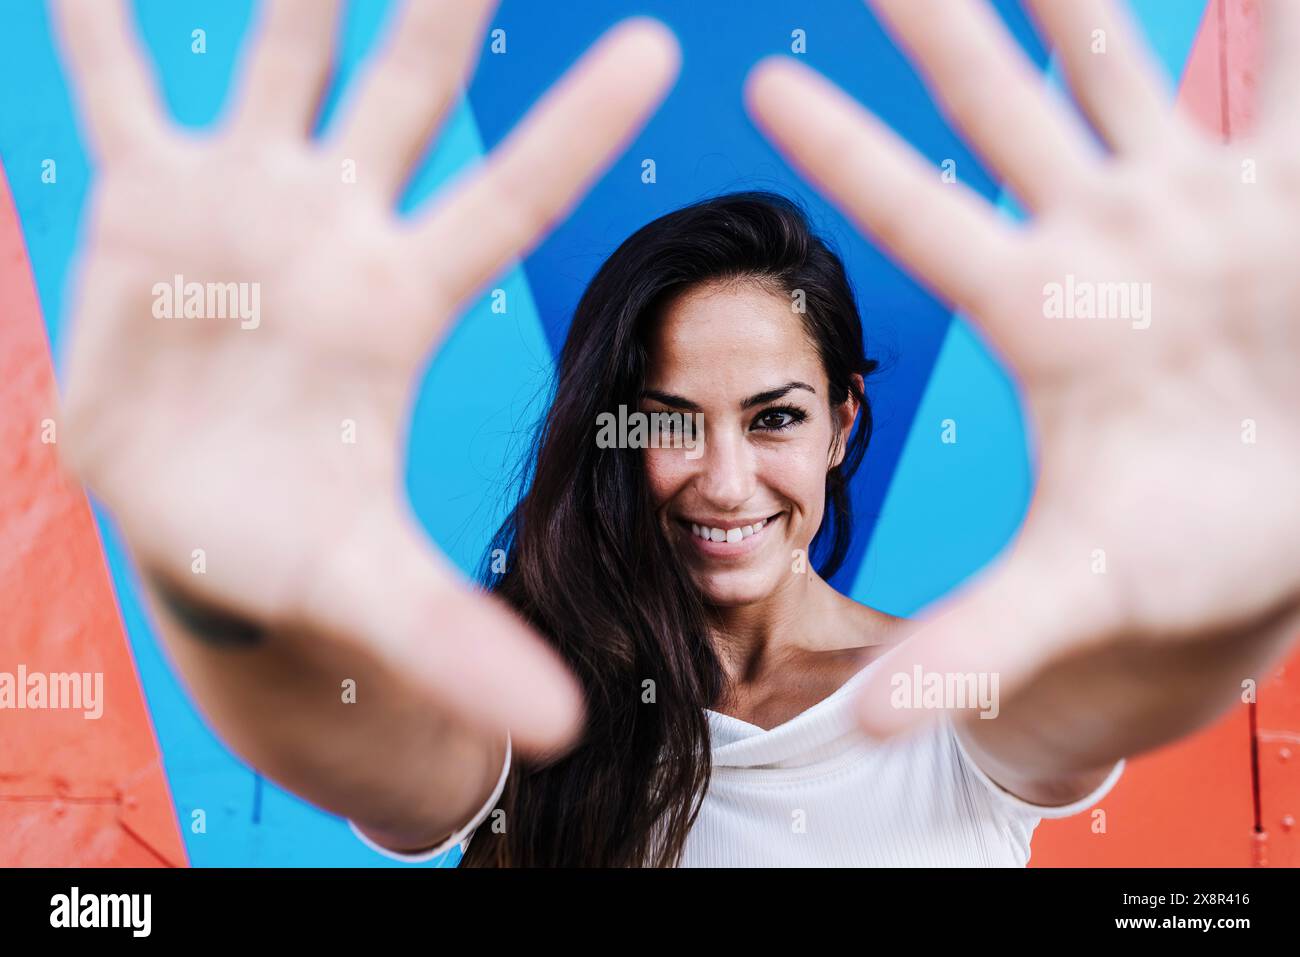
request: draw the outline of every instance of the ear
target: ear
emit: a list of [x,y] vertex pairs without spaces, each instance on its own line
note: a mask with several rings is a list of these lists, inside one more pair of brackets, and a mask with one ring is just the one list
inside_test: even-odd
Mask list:
[[[833,457],[828,468],[836,468],[843,462],[846,452],[847,444],[859,411],[859,402],[851,392],[843,402],[833,410],[837,432],[833,446]],[[864,379],[860,374],[854,373],[852,377],[859,392],[864,393],[865,388]]]

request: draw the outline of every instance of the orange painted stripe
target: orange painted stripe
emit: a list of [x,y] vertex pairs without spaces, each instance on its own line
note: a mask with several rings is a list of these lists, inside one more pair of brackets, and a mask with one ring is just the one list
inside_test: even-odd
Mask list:
[[0,610],[0,672],[102,674],[102,717],[88,720],[82,710],[0,709],[0,866],[185,866],[187,862],[158,748],[116,604],[89,503],[81,487],[61,470],[55,445],[42,442],[43,421],[52,420],[58,437],[56,388],[42,316],[18,219],[4,172],[0,166]]

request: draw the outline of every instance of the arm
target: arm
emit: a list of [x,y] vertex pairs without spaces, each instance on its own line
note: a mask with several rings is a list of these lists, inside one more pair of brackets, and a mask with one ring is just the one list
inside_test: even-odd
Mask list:
[[955,727],[969,755],[990,778],[1015,795],[1031,803],[1046,806],[1068,804],[1097,790],[1117,761],[1172,742],[1205,726],[1242,701],[1243,682],[1250,678],[1260,684],[1300,632],[1300,599],[1237,633],[1202,635],[1192,642],[1117,645],[1101,654],[1079,655],[1050,665],[1021,693],[1004,704],[994,719],[970,717]]
[[[379,844],[398,851],[434,846],[462,825],[485,803],[498,781],[506,753],[506,739],[467,727],[408,681],[346,643],[289,628],[272,633],[243,618],[206,607],[155,577],[147,577],[147,593],[160,639],[194,699],[218,735],[238,755],[280,785],[328,811],[350,819]],[[345,695],[346,681],[355,692]]]
[[[970,724],[962,733],[992,777],[1026,796],[1077,793],[1117,758],[1173,740],[1220,714],[1296,636],[1293,620],[1300,583],[1294,545],[1300,538],[1300,434],[1293,411],[1299,407],[1300,287],[1282,250],[1300,246],[1300,124],[1288,98],[1300,73],[1300,4],[1277,0],[1263,4],[1274,53],[1261,71],[1259,122],[1236,143],[1218,143],[1172,108],[1163,76],[1116,0],[1028,0],[1086,118],[1064,105],[985,0],[869,0],[876,14],[918,66],[940,107],[1014,193],[1025,215],[1015,222],[961,181],[948,181],[919,153],[828,81],[793,61],[777,58],[756,68],[747,87],[751,110],[784,151],[894,258],[980,329],[1017,378],[1039,474],[1029,511],[1007,557],[954,597],[901,648],[894,671],[999,676],[1004,715]],[[884,669],[862,688],[861,723],[878,737],[898,733],[927,715],[893,708]],[[1095,30],[1108,38],[1105,57],[1089,48]],[[1269,179],[1242,176],[1257,163],[1273,172]],[[1123,290],[1128,301],[1099,302]]]
[[[321,137],[313,134],[332,73],[338,0],[268,0],[224,121],[203,132],[177,130],[165,113],[125,0],[60,1],[58,26],[96,168],[74,301],[60,447],[68,466],[111,512],[144,576],[161,638],[203,713],[236,752],[288,788],[354,821],[387,847],[424,847],[464,824],[499,779],[508,740],[526,754],[556,753],[575,740],[583,719],[580,690],[554,650],[506,608],[468,585],[411,517],[403,483],[411,389],[457,316],[500,271],[543,238],[648,117],[675,78],[676,41],[662,25],[642,19],[618,24],[575,64],[498,148],[441,192],[429,207],[399,217],[396,208],[433,134],[459,98],[495,5],[489,0],[402,2],[383,48],[368,61]],[[355,704],[344,699],[343,682],[355,681]]]

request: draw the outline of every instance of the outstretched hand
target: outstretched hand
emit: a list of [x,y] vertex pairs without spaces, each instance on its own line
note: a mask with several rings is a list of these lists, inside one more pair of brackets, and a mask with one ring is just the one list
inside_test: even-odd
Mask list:
[[423,535],[409,511],[401,481],[407,411],[417,373],[465,303],[492,277],[539,240],[639,128],[674,80],[679,56],[672,34],[652,20],[631,20],[614,28],[564,76],[499,148],[412,219],[398,219],[394,203],[430,137],[457,99],[495,4],[486,0],[421,0],[404,4],[390,40],[344,102],[339,120],[318,140],[310,134],[330,74],[338,0],[269,0],[228,122],[211,134],[192,135],[167,121],[123,0],[61,0],[58,7],[66,50],[98,165],[69,360],[64,425],[70,462],[118,519],[136,560],[150,576],[209,606],[225,607],[272,630],[343,642],[427,690],[448,713],[484,730],[509,729],[524,750],[549,749],[572,740],[583,714],[578,687],[554,653],[499,603],[473,591]]
[[1105,151],[1070,107],[1053,95],[984,0],[872,0],[871,4],[917,63],[947,114],[1021,199],[1030,219],[1017,225],[960,183],[945,183],[925,160],[827,80],[787,59],[764,62],[750,78],[747,94],[753,114],[783,151],[899,262],[980,326],[1018,375],[1034,428],[1041,471],[1026,522],[1007,554],[984,577],[943,605],[862,690],[863,724],[882,736],[914,725],[928,714],[891,704],[891,676],[921,666],[926,675],[998,674],[1003,698],[1032,694],[1040,677],[1051,672],[1053,687],[1091,692],[1100,661],[1182,655],[1198,642],[1214,640],[1243,669],[1223,675],[1222,706],[1230,704],[1249,668],[1275,659],[1289,639],[1284,631],[1240,660],[1232,657],[1230,643],[1285,621],[1300,601],[1299,377],[1300,333],[1300,119],[1290,98],[1300,85],[1300,4],[1284,0],[1268,3],[1273,44],[1261,121],[1251,138],[1227,146],[1200,135],[1172,112],[1158,72],[1111,0],[1029,0],[1041,26],[1054,44],[1075,96],[1110,150]]

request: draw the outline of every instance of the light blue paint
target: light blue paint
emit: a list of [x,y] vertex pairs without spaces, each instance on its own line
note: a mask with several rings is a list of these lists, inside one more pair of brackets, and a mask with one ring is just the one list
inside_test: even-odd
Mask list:
[[1171,85],[1171,95],[1180,84],[1195,40],[1205,16],[1208,0],[1128,0],[1131,10],[1157,60],[1164,66]]

